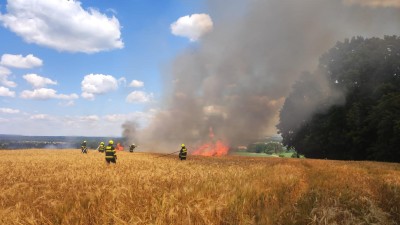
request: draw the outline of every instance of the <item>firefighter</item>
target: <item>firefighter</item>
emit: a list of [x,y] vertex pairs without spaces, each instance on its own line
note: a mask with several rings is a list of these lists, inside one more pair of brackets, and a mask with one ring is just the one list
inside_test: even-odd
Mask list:
[[179,156],[180,160],[186,160],[187,154],[187,147],[186,149],[185,144],[181,144],[181,149],[179,153]]
[[136,145],[134,143],[130,145],[129,152],[133,152],[136,147]]
[[102,141],[98,147],[98,151],[101,153],[103,153],[105,150],[105,143],[103,142]]
[[113,140],[110,140],[108,144],[105,148],[105,157],[106,161],[108,164],[113,163],[115,164],[116,162],[117,157],[114,145],[112,144],[114,144]]
[[87,154],[87,144],[86,140],[84,140],[81,145],[81,152],[85,154]]

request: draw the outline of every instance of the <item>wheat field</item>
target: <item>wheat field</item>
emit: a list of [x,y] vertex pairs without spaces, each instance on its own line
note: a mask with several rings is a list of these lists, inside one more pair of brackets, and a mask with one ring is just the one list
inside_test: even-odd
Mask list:
[[235,156],[213,157],[189,156],[187,161],[179,161],[176,155],[161,157],[157,154],[118,152],[117,165],[105,165],[103,154],[93,151],[86,155],[81,154],[79,150],[37,150],[28,150],[0,151],[0,224],[177,224],[292,224],[400,224],[400,164],[371,162],[352,162],[321,160],[275,158],[256,158]]

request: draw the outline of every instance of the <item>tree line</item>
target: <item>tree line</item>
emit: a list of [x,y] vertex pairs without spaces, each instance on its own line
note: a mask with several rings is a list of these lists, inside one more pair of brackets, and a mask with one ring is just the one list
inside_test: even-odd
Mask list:
[[280,121],[277,127],[283,138],[283,144],[289,147],[293,147],[300,153],[307,157],[352,160],[371,160],[395,162],[400,162],[400,36],[386,36],[382,38],[371,38],[355,37],[338,43],[326,53],[321,56],[316,71],[303,73],[293,87],[280,112]]

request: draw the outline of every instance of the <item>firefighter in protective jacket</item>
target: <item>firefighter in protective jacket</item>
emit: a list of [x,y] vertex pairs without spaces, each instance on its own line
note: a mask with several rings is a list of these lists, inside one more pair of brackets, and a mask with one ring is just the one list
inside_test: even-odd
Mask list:
[[87,150],[88,152],[87,148],[87,144],[86,140],[84,140],[81,145],[81,151],[82,153],[87,154]]
[[103,142],[102,141],[98,147],[98,151],[101,153],[103,153],[105,150],[105,143]]
[[111,163],[116,163],[117,156],[116,153],[113,140],[110,140],[108,145],[105,148],[105,157],[106,161],[108,164]]
[[187,147],[186,149],[185,144],[182,144],[181,147],[181,151],[180,149],[179,156],[180,160],[186,160],[187,154]]
[[130,145],[129,152],[133,152],[136,147],[136,145],[134,143]]

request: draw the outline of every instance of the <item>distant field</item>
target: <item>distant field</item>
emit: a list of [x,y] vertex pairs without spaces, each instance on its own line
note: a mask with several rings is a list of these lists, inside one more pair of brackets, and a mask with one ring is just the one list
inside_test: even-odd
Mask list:
[[119,152],[117,165],[105,165],[103,154],[92,151],[86,155],[82,155],[79,150],[26,150],[10,151],[2,150],[0,154],[0,224],[244,224],[400,224],[400,164],[369,162],[352,162],[304,159],[247,157],[239,156],[213,157],[189,156],[187,161],[178,161],[177,156],[159,157],[155,154]]
[[280,157],[291,158],[293,152],[286,153],[272,154],[261,153],[243,152],[236,152],[231,155],[238,156],[256,157]]
[[279,157],[278,155],[274,155],[262,153],[258,153],[246,152],[236,152],[232,154],[232,155],[236,156],[240,156],[255,157]]

